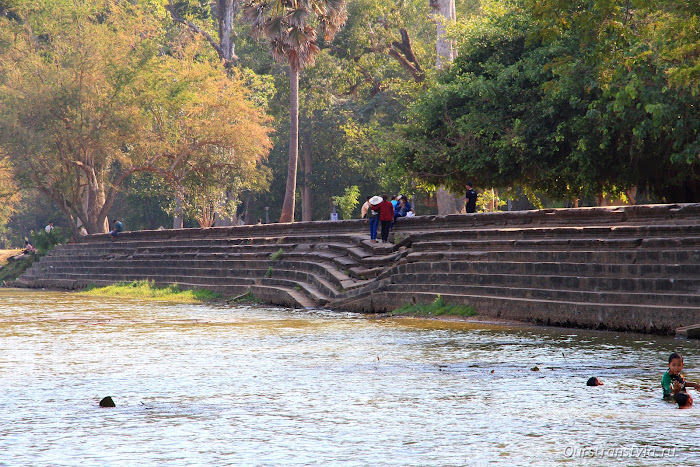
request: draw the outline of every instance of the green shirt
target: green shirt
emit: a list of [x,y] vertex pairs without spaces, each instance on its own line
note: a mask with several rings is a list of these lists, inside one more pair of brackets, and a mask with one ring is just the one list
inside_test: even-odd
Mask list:
[[662,378],[661,384],[663,391],[663,396],[664,398],[668,397],[672,395],[672,381],[678,381],[683,387],[685,383],[684,378],[682,374],[675,375],[671,375],[668,369],[664,374]]

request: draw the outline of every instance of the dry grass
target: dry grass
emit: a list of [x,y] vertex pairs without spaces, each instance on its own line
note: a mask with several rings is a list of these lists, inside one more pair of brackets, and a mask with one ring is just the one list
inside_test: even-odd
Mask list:
[[0,267],[1,267],[7,264],[9,258],[16,255],[20,254],[22,250],[20,249],[14,249],[10,250],[0,250]]

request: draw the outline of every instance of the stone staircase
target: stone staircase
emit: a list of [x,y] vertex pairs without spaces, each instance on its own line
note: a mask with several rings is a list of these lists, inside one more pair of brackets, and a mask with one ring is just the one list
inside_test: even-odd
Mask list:
[[34,265],[15,283],[19,286],[76,289],[92,284],[107,285],[122,281],[149,279],[160,285],[177,283],[184,288],[205,288],[230,296],[242,295],[249,292],[265,302],[279,305],[309,307],[321,307],[336,299],[353,295],[359,287],[365,289],[369,282],[385,269],[377,265],[392,265],[408,252],[406,248],[397,249],[393,244],[372,244],[353,228],[351,233],[319,233],[304,235],[281,231],[275,225],[226,228],[228,235],[221,235],[221,229],[187,229],[180,231],[126,232],[113,242],[105,235],[88,236],[85,243],[60,245]]
[[267,303],[290,306],[319,307],[365,312],[384,312],[408,303],[429,303],[439,295],[448,303],[473,305],[479,315],[557,325],[663,333],[672,333],[677,327],[700,323],[700,204],[546,210],[446,216],[427,216],[399,219],[392,234],[392,244],[370,244],[363,221],[318,222],[204,229],[192,229],[123,233],[115,243],[106,235],[88,236],[83,243],[57,247],[16,282],[23,287],[81,288],[91,283],[101,285],[127,280],[150,279],[158,283],[211,289],[233,297],[249,292]]

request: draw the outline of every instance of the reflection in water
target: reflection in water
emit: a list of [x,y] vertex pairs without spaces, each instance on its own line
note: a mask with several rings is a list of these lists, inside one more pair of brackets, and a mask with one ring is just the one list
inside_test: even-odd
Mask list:
[[[649,336],[476,323],[378,319],[343,313],[243,306],[175,305],[124,299],[84,297],[68,293],[0,289],[0,414],[0,465],[268,465],[272,464],[451,465],[584,463],[632,465],[699,464],[697,408],[681,411],[661,400],[660,380],[668,354],[676,349],[685,355],[688,380],[700,380],[700,345],[696,342]],[[110,394],[118,406],[112,410],[97,407],[98,400]],[[599,376],[606,385],[592,388],[584,385],[590,376]]]

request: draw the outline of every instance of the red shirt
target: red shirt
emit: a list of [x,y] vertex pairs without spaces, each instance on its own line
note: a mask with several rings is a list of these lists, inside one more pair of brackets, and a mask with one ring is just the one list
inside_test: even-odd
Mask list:
[[385,200],[375,206],[371,206],[373,210],[379,210],[379,221],[394,221],[394,209],[392,203]]

